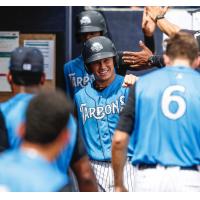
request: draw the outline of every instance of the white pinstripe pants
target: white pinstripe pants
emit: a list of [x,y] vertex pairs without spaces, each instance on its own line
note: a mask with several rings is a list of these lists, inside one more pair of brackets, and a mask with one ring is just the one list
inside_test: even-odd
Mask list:
[[[97,161],[91,160],[91,165],[97,180],[99,193],[100,192],[114,192],[114,177],[113,172],[112,165],[110,161],[106,162],[101,161]],[[134,190],[134,166],[128,161],[127,161],[124,167],[124,184],[128,191],[133,192]]]

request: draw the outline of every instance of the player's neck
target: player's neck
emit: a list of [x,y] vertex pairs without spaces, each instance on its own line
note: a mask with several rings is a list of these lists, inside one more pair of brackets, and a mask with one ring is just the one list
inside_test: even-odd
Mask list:
[[15,85],[14,83],[12,90],[13,88],[13,92],[14,94],[23,93],[32,93],[30,94],[34,93],[33,94],[38,92],[41,88],[40,85],[29,86],[25,86]]
[[94,85],[95,89],[100,91],[106,88],[112,83],[115,78],[115,73],[111,78],[105,81],[97,80],[94,81]]
[[172,61],[171,64],[172,67],[181,66],[187,67],[191,67],[190,64],[189,60],[185,59],[176,59]]
[[38,144],[35,144],[30,142],[24,141],[21,146],[21,149],[24,151],[33,151],[37,153],[35,154],[37,154],[44,158],[45,160],[50,161],[54,160],[57,155],[57,151],[53,148],[51,144],[42,145]]

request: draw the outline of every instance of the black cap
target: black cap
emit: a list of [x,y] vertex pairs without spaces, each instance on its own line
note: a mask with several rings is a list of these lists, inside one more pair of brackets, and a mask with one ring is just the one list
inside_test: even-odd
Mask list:
[[44,70],[44,65],[43,56],[39,49],[30,47],[18,47],[20,48],[16,48],[11,54],[10,65],[10,71],[29,72],[43,72]]
[[10,71],[12,75],[13,79],[13,82],[18,85],[28,86],[40,84],[41,78],[43,74],[44,70],[44,62],[42,53],[37,48],[27,47],[19,47],[14,50],[11,54],[10,65]]

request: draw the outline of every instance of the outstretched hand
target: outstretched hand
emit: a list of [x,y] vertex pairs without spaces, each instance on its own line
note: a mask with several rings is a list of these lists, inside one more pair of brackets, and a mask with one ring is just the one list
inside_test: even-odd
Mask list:
[[141,41],[140,40],[139,45],[142,50],[138,52],[133,52],[127,51],[123,52],[123,54],[122,58],[124,62],[125,63],[131,67],[137,69],[146,69],[150,67],[148,63],[148,58],[153,55],[153,54],[149,48]]

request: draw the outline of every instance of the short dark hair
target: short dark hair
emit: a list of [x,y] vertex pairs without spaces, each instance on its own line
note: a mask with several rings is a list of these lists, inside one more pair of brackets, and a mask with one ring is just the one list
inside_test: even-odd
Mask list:
[[47,144],[53,142],[58,136],[62,130],[63,129],[67,126],[67,122],[68,122],[71,105],[71,103],[63,92],[59,90],[55,91],[44,91],[37,95],[31,100],[26,112],[26,130],[24,138],[24,140],[30,142],[40,144]]
[[14,71],[10,71],[11,75],[12,75],[13,81],[16,85],[29,86],[38,85],[40,83],[43,73],[41,72],[24,72]]
[[168,56],[173,60],[177,58],[185,58],[189,60],[190,61],[190,65],[198,56],[199,48],[197,40],[191,34],[184,32],[181,32],[177,33],[168,39],[165,40],[166,44],[166,55]]

